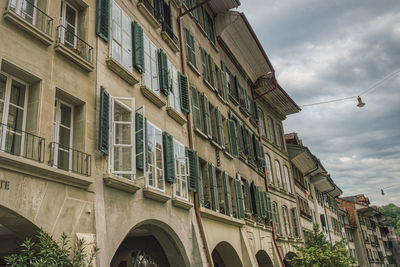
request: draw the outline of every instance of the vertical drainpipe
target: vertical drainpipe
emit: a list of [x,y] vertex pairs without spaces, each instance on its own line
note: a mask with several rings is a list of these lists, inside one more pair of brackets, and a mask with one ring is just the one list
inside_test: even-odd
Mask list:
[[[200,214],[199,207],[199,199],[198,192],[193,192],[194,198],[194,204],[196,219],[199,226],[200,233],[202,240],[207,260],[209,267],[213,267],[213,264],[206,237]],[[185,54],[184,48],[185,48],[183,41],[183,32],[182,17],[188,13],[187,10],[184,14],[182,11],[182,8],[179,8],[179,15],[177,20],[179,31],[179,38],[180,52],[182,69],[182,73],[187,76],[187,70]],[[189,143],[189,147],[193,150],[193,140],[190,113],[187,113],[186,120],[187,118],[187,127]],[[199,7],[203,4],[209,1],[205,1],[194,8],[194,9]],[[190,92],[189,94],[189,100],[190,98]]]
[[[285,266],[283,260],[282,256],[278,247],[275,236],[274,223],[272,219],[271,223],[272,235],[272,239],[278,255],[279,259],[280,262],[282,266]],[[266,192],[269,192],[268,177],[266,168],[263,168],[264,178]],[[261,141],[262,139],[260,129],[260,124],[258,120],[257,125],[258,140]],[[275,78],[275,73],[273,73],[273,75],[275,86],[277,85],[277,82]],[[253,101],[255,101],[254,98],[253,90],[251,90]]]

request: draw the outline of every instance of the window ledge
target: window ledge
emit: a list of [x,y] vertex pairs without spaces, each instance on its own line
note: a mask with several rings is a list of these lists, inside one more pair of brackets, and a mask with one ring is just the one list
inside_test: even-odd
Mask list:
[[175,196],[172,200],[172,204],[177,207],[187,210],[190,210],[193,206],[193,204],[186,200],[181,199],[176,197]]
[[43,179],[59,183],[64,184],[75,186],[87,190],[89,185],[93,184],[93,179],[88,177],[66,171],[53,167],[34,161],[20,157],[9,154],[4,152],[0,152],[0,167],[6,169]]
[[104,174],[103,179],[104,182],[107,186],[120,190],[130,193],[134,193],[141,188],[141,187],[134,182],[134,181],[111,174]]
[[279,234],[277,234],[277,238],[275,239],[282,241],[286,240],[285,239],[285,237]]
[[226,150],[224,150],[224,154],[230,159],[232,159],[230,160],[234,159],[234,156]]
[[181,125],[184,125],[187,121],[182,114],[178,113],[175,109],[171,107],[167,107],[167,114],[177,122]]
[[22,29],[27,32],[47,46],[50,46],[54,41],[51,37],[34,26],[26,21],[21,17],[15,13],[11,11],[8,10],[4,12],[4,19],[15,24]]
[[144,4],[139,2],[137,5],[137,7],[142,14],[148,21],[154,29],[156,29],[160,28],[161,25],[155,17],[150,12],[145,6]]
[[81,57],[76,53],[72,50],[68,48],[64,45],[60,43],[57,43],[54,47],[55,51],[59,53],[64,56],[78,65],[83,69],[88,72],[92,72],[94,69],[94,65]]
[[202,217],[210,219],[217,221],[235,226],[241,227],[241,226],[245,225],[245,221],[229,216],[222,214],[212,210],[210,210],[206,208],[200,207],[199,209]]
[[178,46],[179,45],[175,43],[172,38],[168,35],[166,31],[161,31],[161,35],[162,39],[166,42],[173,52],[176,53],[180,50]]
[[245,218],[245,224],[250,226],[255,227],[256,224],[255,223],[253,220]]
[[208,39],[208,37],[205,31],[200,23],[200,22],[195,20],[195,24],[196,24],[200,31],[203,35],[204,37]]
[[210,141],[212,145],[216,147],[218,150],[222,150],[222,147],[215,141],[211,139]]
[[232,103],[236,105],[235,106],[239,105],[238,99],[237,101],[233,96],[229,94],[229,97]]
[[147,86],[142,85],[140,88],[143,95],[159,108],[161,108],[166,105],[166,101],[164,101],[161,97],[154,93],[151,89],[147,88]]
[[239,109],[241,112],[246,118],[250,116],[250,114],[244,107],[240,106]]
[[217,54],[218,53],[219,53],[218,49],[216,45],[216,43],[214,43],[210,38],[209,41],[211,45]]
[[196,133],[202,137],[203,138],[207,140],[210,138],[207,136],[207,135],[197,128],[194,128],[195,133]]
[[210,90],[214,92],[218,92],[217,91],[207,80],[203,79],[203,81]]
[[147,198],[163,203],[166,203],[171,197],[163,192],[159,191],[159,190],[148,187],[145,187],[143,190],[143,195]]
[[187,61],[187,64],[194,73],[199,77],[201,74],[195,65],[189,61]]
[[227,100],[226,102],[224,98],[223,97],[223,95],[222,97],[220,93],[218,93],[217,96],[220,100],[222,102],[225,104],[227,104]]
[[119,63],[113,58],[112,57],[108,57],[106,60],[106,63],[108,67],[130,85],[134,85],[134,84],[138,83],[138,79],[135,78],[133,74]]

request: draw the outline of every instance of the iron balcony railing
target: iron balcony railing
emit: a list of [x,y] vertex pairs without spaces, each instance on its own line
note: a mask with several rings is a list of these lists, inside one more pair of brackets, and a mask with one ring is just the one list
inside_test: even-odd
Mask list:
[[56,167],[63,170],[72,172],[88,176],[92,175],[91,174],[91,155],[85,153],[80,151],[60,144],[52,141],[49,145],[50,152],[49,165]]
[[11,11],[16,14],[27,22],[46,34],[50,37],[52,35],[53,19],[44,12],[39,8],[33,4],[34,0],[9,0],[5,9]]
[[157,11],[154,7],[154,3],[153,1],[145,0],[139,0],[139,3],[142,3],[149,12],[151,14],[156,18],[158,22],[162,23],[163,19],[159,11],[158,13]]
[[61,43],[62,44],[71,50],[82,58],[91,63],[93,63],[93,47],[80,38],[73,32],[69,30],[64,26],[60,24],[57,28],[57,43]]
[[168,23],[164,22],[162,25],[162,31],[166,32],[166,33],[173,41],[177,46],[178,44],[178,38],[174,33],[172,28]]
[[9,126],[10,125],[0,124],[0,150],[10,154],[23,157],[32,160],[40,162],[44,162],[45,144],[45,138],[40,137],[35,135]]

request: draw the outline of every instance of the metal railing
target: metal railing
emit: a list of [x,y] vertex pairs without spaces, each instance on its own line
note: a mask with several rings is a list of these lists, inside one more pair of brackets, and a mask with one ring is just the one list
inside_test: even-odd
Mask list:
[[80,38],[73,32],[69,30],[64,26],[60,24],[57,28],[57,43],[61,43],[62,44],[87,61],[91,63],[93,63],[93,47]]
[[92,175],[91,174],[91,155],[85,153],[80,151],[60,144],[52,141],[49,145],[50,152],[49,165],[54,166],[60,169],[80,174],[88,176]]
[[9,126],[4,124],[0,124],[0,150],[10,154],[23,157],[32,160],[40,162],[44,162],[45,144],[45,138],[40,137],[35,135]]
[[165,22],[162,25],[162,31],[166,32],[166,33],[173,41],[177,46],[178,44],[178,38],[174,33],[172,27]]
[[158,15],[154,7],[151,2],[152,1],[146,0],[139,0],[139,3],[142,3],[152,16],[153,15],[160,23],[162,20],[162,19],[159,14]]
[[30,3],[34,1],[24,0],[9,0],[5,9],[11,11],[35,27],[49,36],[52,36],[53,19],[40,9],[32,3]]

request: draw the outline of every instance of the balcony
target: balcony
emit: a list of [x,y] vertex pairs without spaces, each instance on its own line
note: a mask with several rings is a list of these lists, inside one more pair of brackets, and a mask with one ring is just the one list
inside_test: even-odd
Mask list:
[[44,161],[45,143],[45,139],[41,137],[35,135],[9,126],[4,124],[0,124],[0,150],[4,152],[8,153],[12,155],[18,156],[42,163]]
[[139,10],[148,21],[154,29],[158,29],[161,25],[160,20],[157,15],[153,6],[149,0],[139,0],[137,6]]
[[91,176],[91,155],[85,153],[80,151],[60,144],[52,141],[49,145],[50,153],[49,165],[69,172],[73,172],[79,174],[87,176]]
[[56,51],[68,58],[75,63],[85,70],[89,72],[94,71],[93,58],[93,47],[77,36],[74,32],[70,31],[63,25],[59,25],[57,28],[57,43],[55,47]]
[[47,46],[51,45],[53,43],[53,39],[51,38],[52,32],[53,23],[53,19],[36,6],[29,1],[25,0],[9,0],[7,4],[6,9],[4,13],[4,19],[10,22],[15,24],[23,30],[27,32],[36,38]]
[[163,39],[168,45],[172,50],[175,54],[176,53],[179,51],[178,42],[178,37],[174,34],[173,30],[170,25],[168,25],[165,21],[162,25],[162,28],[161,35]]

